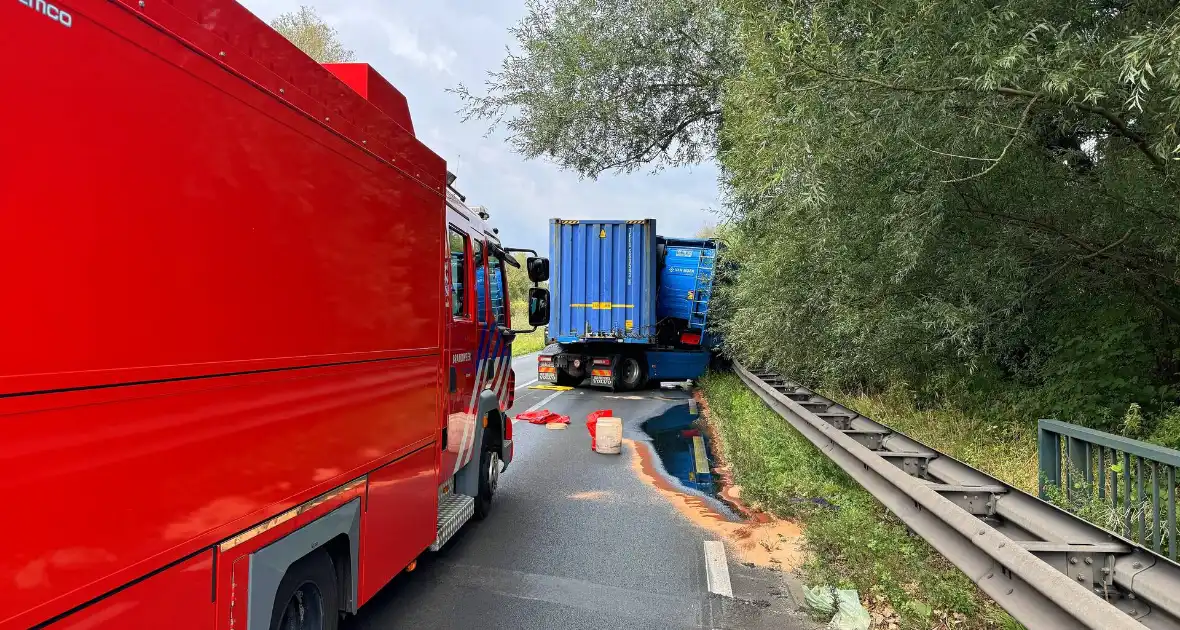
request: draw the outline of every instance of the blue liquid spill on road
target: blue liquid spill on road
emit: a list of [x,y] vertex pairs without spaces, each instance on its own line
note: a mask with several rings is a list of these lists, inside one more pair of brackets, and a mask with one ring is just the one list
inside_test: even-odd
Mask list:
[[690,408],[689,401],[684,404],[669,407],[665,412],[642,423],[641,428],[651,439],[651,443],[669,475],[679,481],[681,485],[716,498],[720,489],[712,471],[713,461],[705,433],[693,425],[699,417],[693,412],[695,404]]

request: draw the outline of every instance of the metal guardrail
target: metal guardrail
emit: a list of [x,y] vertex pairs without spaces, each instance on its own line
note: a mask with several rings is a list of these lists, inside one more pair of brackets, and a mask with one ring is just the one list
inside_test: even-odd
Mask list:
[[1030,630],[1075,628],[1140,630],[1144,628],[1180,630],[1180,567],[1089,523],[869,419],[793,381],[771,372],[753,372],[735,363],[736,372],[754,393],[932,546],[967,575],[996,602]]
[[1180,542],[1177,538],[1177,469],[1180,465],[1180,452],[1116,435],[1055,420],[1040,420],[1038,427],[1038,457],[1041,499],[1048,499],[1051,491],[1062,493],[1067,504],[1093,508],[1109,506],[1106,521],[1099,524],[1175,562],[1180,554]]

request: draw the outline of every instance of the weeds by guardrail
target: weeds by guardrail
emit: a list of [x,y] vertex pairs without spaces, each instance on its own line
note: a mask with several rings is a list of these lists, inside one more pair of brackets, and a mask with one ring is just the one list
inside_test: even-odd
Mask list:
[[1177,537],[1177,469],[1180,465],[1180,452],[1116,435],[1055,420],[1040,420],[1038,428],[1038,458],[1041,498],[1061,506],[1100,526],[1174,561],[1180,556],[1180,541]]

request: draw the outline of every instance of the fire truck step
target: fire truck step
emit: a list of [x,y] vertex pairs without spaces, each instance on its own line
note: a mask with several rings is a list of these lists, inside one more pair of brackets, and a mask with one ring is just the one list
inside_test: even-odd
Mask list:
[[466,495],[450,493],[442,496],[439,503],[436,536],[434,543],[430,547],[430,551],[439,551],[446,543],[474,514],[474,498]]

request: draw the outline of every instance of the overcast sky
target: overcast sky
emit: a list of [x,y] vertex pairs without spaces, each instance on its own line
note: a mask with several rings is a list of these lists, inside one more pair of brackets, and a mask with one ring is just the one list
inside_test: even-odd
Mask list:
[[547,222],[550,217],[616,219],[656,218],[659,233],[668,236],[690,236],[702,226],[717,221],[713,211],[718,205],[715,167],[708,165],[664,171],[654,175],[642,172],[624,176],[603,175],[597,180],[583,180],[544,161],[525,161],[497,137],[484,138],[488,126],[481,122],[462,123],[456,112],[461,105],[455,95],[444,91],[463,83],[480,90],[487,71],[498,67],[506,47],[513,42],[507,31],[524,13],[522,0],[239,0],[253,12],[267,21],[302,4],[310,5],[338,30],[343,44],[357,53],[357,60],[369,63],[407,96],[418,137],[448,161],[449,168],[459,176],[455,186],[474,204],[487,206],[506,246],[547,247]]

